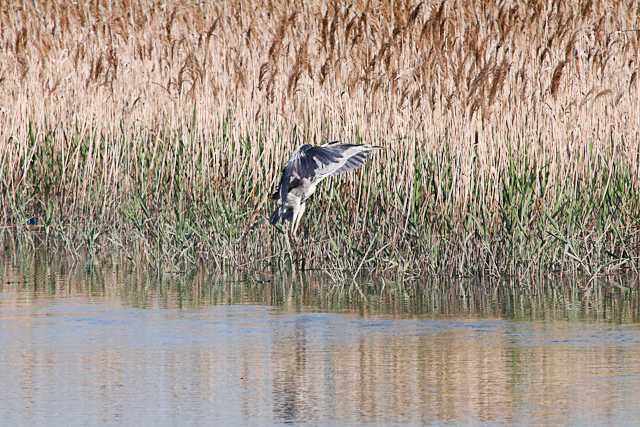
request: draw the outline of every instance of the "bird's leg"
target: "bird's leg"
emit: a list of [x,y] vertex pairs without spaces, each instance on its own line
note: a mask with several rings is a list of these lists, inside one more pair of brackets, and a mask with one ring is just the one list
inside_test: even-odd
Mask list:
[[293,235],[296,236],[297,232],[301,219],[302,216],[306,208],[305,203],[301,203],[296,213],[294,210],[293,227]]
[[296,217],[297,209],[293,206],[293,214],[289,225],[286,229],[285,237],[289,255],[290,264],[293,271],[296,271],[297,261],[297,252],[295,242],[294,226],[297,216]]
[[301,219],[303,214],[305,210],[305,204],[301,203],[297,209],[294,214],[294,219],[292,225],[292,231],[294,239],[295,245],[295,253],[296,263],[300,269],[304,269],[304,252],[301,247],[303,239],[298,240],[297,232],[300,225]]
[[295,271],[295,265],[293,252],[290,240],[290,230],[286,230],[285,235],[285,242],[287,246],[287,249],[289,257],[290,264],[292,269]]
[[286,234],[286,239],[288,247],[291,266],[293,271],[298,271],[299,267],[301,264],[301,253],[299,243],[293,227],[293,223],[292,223]]
[[291,223],[289,229],[290,236],[291,240],[295,241],[296,240],[296,236],[298,217],[299,207],[294,207],[293,212]]

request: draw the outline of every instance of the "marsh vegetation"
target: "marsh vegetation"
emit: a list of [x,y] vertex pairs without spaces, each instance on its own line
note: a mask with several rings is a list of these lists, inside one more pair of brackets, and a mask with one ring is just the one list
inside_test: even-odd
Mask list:
[[[640,3],[613,1],[449,2],[383,1],[351,3],[278,0],[257,5],[249,1],[199,3],[184,1],[161,5],[151,1],[68,1],[0,2],[0,175],[2,239],[6,250],[43,245],[79,255],[116,251],[136,263],[186,270],[198,264],[221,269],[289,268],[283,237],[268,225],[269,194],[287,156],[297,145],[337,139],[385,146],[361,172],[324,186],[312,199],[304,223],[304,253],[307,267],[340,271],[364,270],[389,274],[498,275],[571,270],[592,274],[640,268],[639,110]],[[24,226],[29,218],[38,218],[37,226]]]

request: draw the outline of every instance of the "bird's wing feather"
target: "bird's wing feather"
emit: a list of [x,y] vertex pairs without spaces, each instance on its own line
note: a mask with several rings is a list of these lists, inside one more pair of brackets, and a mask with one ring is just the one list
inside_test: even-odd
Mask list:
[[369,151],[357,151],[354,153],[344,157],[344,160],[339,167],[338,167],[329,175],[333,176],[354,170],[362,167],[368,156]]
[[294,160],[294,165],[293,169],[298,173],[301,179],[307,178],[312,181],[317,181],[325,177],[336,175],[356,169],[362,166],[372,148],[371,146],[367,145],[329,143],[322,146],[308,146],[300,150]]
[[291,176],[291,171],[290,164],[287,164],[283,170],[280,182],[278,187],[279,197],[281,201],[283,205],[287,199],[287,195],[289,190],[289,184]]

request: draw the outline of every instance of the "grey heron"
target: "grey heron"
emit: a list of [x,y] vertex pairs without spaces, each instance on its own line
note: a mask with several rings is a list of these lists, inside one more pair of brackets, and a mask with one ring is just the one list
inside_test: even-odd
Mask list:
[[364,144],[344,144],[336,141],[319,146],[305,144],[295,151],[283,169],[280,181],[276,190],[272,195],[272,199],[277,201],[277,206],[270,219],[270,223],[274,225],[280,222],[284,223],[288,221],[292,223],[292,232],[294,236],[298,228],[302,216],[305,210],[305,202],[314,192],[318,184],[326,177],[333,176],[357,169],[363,165],[370,152],[381,147]]

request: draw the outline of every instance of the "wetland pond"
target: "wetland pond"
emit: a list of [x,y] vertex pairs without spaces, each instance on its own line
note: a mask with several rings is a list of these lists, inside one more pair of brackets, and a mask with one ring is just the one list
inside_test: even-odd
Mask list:
[[202,274],[157,277],[124,268],[115,263],[89,268],[57,261],[0,257],[0,418],[6,426],[164,425],[316,425],[640,425],[640,312],[637,285],[633,280],[593,281],[534,284],[457,282],[378,285],[377,290],[363,282],[359,287],[368,300],[319,278],[218,279]]

